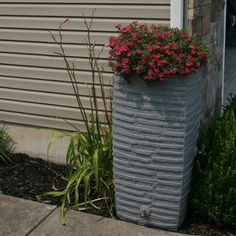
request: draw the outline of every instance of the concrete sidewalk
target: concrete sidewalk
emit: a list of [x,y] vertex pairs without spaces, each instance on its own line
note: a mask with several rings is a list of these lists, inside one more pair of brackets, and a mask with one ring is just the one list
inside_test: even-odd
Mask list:
[[59,218],[59,209],[54,206],[44,204],[0,194],[0,236],[67,236],[139,236],[183,236],[184,234],[173,233],[161,230],[144,227],[122,221],[74,211],[69,211],[66,216],[67,224],[66,226],[61,225]]

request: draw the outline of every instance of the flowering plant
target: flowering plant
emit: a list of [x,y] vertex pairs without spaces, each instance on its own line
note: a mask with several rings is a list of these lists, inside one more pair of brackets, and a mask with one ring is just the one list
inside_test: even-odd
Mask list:
[[200,40],[198,36],[187,33],[186,31],[175,28],[170,28],[166,26],[159,26],[153,25],[149,26],[145,24],[138,24],[137,22],[133,22],[127,26],[117,25],[119,35],[116,37],[110,37],[108,47],[110,47],[109,55],[110,54],[109,64],[112,68],[113,71],[126,77],[132,73],[137,73],[145,80],[159,80],[164,81],[168,75],[180,74],[181,75],[188,74],[196,70],[207,60],[208,48],[206,44]]

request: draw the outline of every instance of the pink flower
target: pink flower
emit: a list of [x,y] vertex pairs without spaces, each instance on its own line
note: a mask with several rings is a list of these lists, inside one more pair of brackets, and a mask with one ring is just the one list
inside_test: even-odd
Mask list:
[[166,26],[154,26],[156,25],[149,26],[145,24],[139,24],[136,22],[132,22],[126,26],[120,24],[116,26],[118,30],[118,36],[109,38],[109,43],[104,45],[104,47],[109,47],[109,64],[113,71],[117,71],[120,75],[125,74],[137,73],[146,80],[159,80],[163,81],[168,75],[183,74],[188,74],[200,67],[207,58],[207,46],[194,35],[189,34],[182,30],[177,29],[172,29]]
[[121,55],[121,51],[120,50],[116,52],[116,56],[119,57]]
[[185,68],[185,73],[188,74],[192,72],[193,70],[190,68]]
[[167,40],[168,34],[167,32],[166,32],[162,32],[160,35],[161,38],[165,40],[166,38]]
[[188,61],[184,64],[188,67],[190,67],[194,64],[192,62]]
[[132,34],[132,38],[135,42],[137,39],[137,33],[136,32],[132,32],[131,36]]
[[122,26],[121,24],[117,24],[115,27],[119,30],[123,27]]
[[156,60],[160,58],[161,56],[161,54],[159,53],[157,54],[155,54],[154,57]]
[[167,60],[165,59],[161,60],[160,62],[162,66],[166,64],[167,62]]
[[149,45],[147,45],[147,48],[148,52],[152,52],[153,51],[153,47]]
[[122,65],[124,65],[128,63],[129,61],[129,59],[128,58],[124,58],[122,61]]
[[193,58],[194,57],[190,54],[187,56],[188,60],[192,60]]
[[108,43],[104,44],[105,49],[106,48],[109,48],[111,46],[109,45],[111,44]]
[[119,64],[118,62],[115,62],[112,68],[114,70],[112,71],[117,71]]
[[177,52],[179,52],[179,47],[175,45],[174,47],[173,45],[173,50]]
[[124,52],[128,51],[128,47],[126,46],[124,46],[120,48],[120,51],[124,51]]
[[129,57],[133,54],[130,52],[128,52],[127,55]]
[[129,66],[125,65],[124,66],[123,64],[121,73],[128,73],[129,71]]
[[149,69],[148,72],[148,76],[152,76],[153,74],[153,73],[152,69]]
[[166,50],[166,54],[170,56],[171,54],[172,56],[173,52],[169,50]]
[[194,49],[195,49],[195,45],[191,44],[189,47],[189,48]]
[[198,56],[203,57],[204,55],[205,54],[201,51],[199,51],[197,52]]

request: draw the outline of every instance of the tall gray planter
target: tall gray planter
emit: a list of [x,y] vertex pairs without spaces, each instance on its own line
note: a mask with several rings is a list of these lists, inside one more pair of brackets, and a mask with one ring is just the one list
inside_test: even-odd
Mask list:
[[164,82],[158,82],[146,83],[135,75],[132,75],[128,83],[119,76],[115,76],[113,95],[113,150],[116,205],[118,216],[122,219],[140,224],[176,230],[184,220],[186,209],[187,198],[191,176],[192,164],[196,149],[196,143],[201,115],[201,69],[198,72],[186,77],[173,77]]

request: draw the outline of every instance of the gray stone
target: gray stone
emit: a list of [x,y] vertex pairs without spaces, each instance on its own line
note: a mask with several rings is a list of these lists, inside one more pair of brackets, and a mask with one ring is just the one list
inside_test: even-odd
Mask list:
[[39,203],[34,202],[21,199],[12,197],[6,195],[0,194],[0,236],[21,236],[25,235],[40,224],[40,222],[52,212],[56,207]]
[[140,226],[130,223],[124,222],[119,220],[111,219],[80,212],[73,211],[69,211],[66,218],[67,225],[61,225],[59,218],[59,208],[55,212],[36,229],[28,236],[74,236],[137,236],[180,236],[184,234],[168,232]]
[[[206,120],[210,119],[220,113],[221,109],[222,93],[221,94],[222,86],[222,79],[223,73],[222,69],[223,65],[223,54],[225,50],[224,45],[224,10],[225,0],[189,0],[188,11],[188,15],[186,23],[186,27],[193,33],[199,33],[205,39],[209,46],[209,56],[207,65],[208,71],[205,76],[205,80],[207,80],[205,91],[205,101],[212,101],[209,103],[205,102],[204,109],[204,119]],[[213,86],[209,89],[208,86]],[[207,93],[210,91],[211,93]]]

